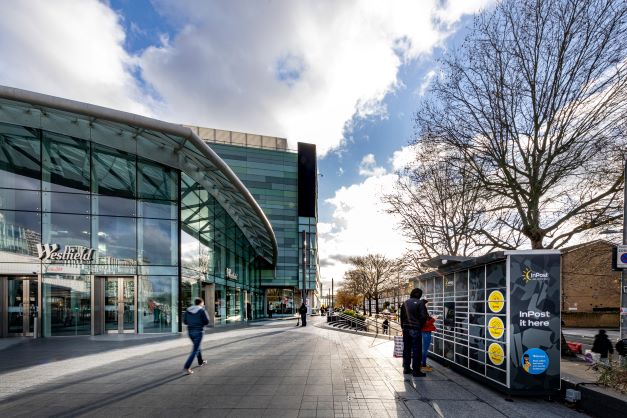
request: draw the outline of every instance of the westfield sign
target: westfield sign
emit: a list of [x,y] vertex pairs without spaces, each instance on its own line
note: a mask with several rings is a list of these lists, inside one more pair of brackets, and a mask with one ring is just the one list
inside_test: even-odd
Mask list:
[[43,261],[61,261],[78,263],[83,262],[88,262],[93,260],[95,249],[82,246],[66,245],[62,251],[60,251],[60,246],[57,244],[37,244],[38,258]]

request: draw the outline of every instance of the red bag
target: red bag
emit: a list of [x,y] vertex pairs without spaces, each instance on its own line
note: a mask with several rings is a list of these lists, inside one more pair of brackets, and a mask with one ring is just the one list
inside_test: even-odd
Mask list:
[[431,317],[429,317],[424,325],[421,330],[423,332],[432,332],[436,331],[435,322],[435,318]]

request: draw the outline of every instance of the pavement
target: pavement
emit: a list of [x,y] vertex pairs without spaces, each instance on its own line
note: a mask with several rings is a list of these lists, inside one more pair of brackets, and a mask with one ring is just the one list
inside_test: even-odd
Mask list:
[[240,328],[221,330],[207,334],[203,342],[203,355],[210,362],[207,366],[195,368],[192,375],[184,375],[181,368],[192,345],[185,336],[113,339],[89,337],[23,340],[0,350],[0,416],[5,417],[125,417],[199,417],[419,417],[585,417],[561,404],[540,399],[518,398],[508,403],[505,395],[433,362],[434,371],[425,378],[413,378],[402,374],[401,360],[392,357],[393,342],[335,331],[321,326],[324,318],[312,317],[307,327],[295,327],[293,321],[267,321]]

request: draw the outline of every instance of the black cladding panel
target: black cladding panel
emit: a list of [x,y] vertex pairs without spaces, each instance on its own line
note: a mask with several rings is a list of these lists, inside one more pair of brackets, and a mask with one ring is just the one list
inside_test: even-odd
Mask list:
[[316,217],[317,178],[317,171],[316,148],[316,144],[298,143],[298,217]]

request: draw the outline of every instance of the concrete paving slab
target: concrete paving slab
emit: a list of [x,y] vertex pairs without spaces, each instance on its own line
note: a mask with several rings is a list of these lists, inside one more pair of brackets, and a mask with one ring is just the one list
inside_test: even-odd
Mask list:
[[[558,404],[536,399],[505,402],[504,395],[437,365],[425,379],[402,375],[401,361],[392,357],[392,342],[310,326],[298,329],[288,322],[280,324],[270,322],[205,335],[202,354],[211,363],[189,376],[182,373],[182,365],[191,347],[187,338],[117,339],[67,338],[53,341],[22,341],[18,344],[7,344],[0,357],[0,416],[95,416],[108,417],[140,416],[160,417],[213,416],[334,417],[487,416],[495,410],[508,417],[582,416]],[[55,353],[61,349],[65,354],[56,359]]]

